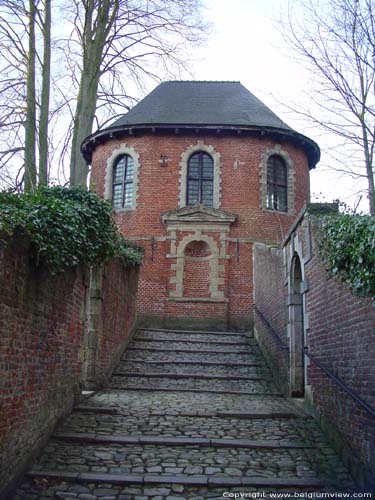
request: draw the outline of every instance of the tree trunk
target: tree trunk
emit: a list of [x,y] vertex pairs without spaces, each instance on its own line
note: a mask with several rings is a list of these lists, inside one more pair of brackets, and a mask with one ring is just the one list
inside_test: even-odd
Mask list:
[[[83,45],[83,69],[81,75],[77,106],[74,121],[72,145],[70,168],[70,184],[87,187],[88,166],[82,156],[80,149],[83,140],[91,133],[96,109],[98,84],[101,74],[101,65],[103,57],[103,53],[109,31],[115,19],[114,13],[118,7],[118,0],[100,0],[97,2],[93,0],[89,0],[85,4],[85,22],[82,35]],[[96,16],[94,20],[94,13]]]
[[51,0],[45,0],[44,5],[43,39],[44,47],[42,70],[42,86],[40,112],[39,135],[39,185],[48,185],[48,126],[49,114],[50,92],[50,79],[51,57]]
[[74,122],[71,157],[70,164],[70,185],[77,186],[87,187],[88,167],[81,153],[80,148],[83,141],[91,132],[96,108],[97,98],[97,92],[99,80],[99,76],[93,75],[91,69],[84,68],[81,75],[80,88],[77,100],[77,105]]
[[35,26],[36,8],[34,0],[29,0],[29,25],[28,38],[29,44],[28,53],[26,83],[26,107],[25,130],[25,169],[24,186],[26,191],[32,191],[36,189],[37,182],[36,161],[35,145],[36,139],[36,107],[35,84],[35,60],[36,56],[35,39]]

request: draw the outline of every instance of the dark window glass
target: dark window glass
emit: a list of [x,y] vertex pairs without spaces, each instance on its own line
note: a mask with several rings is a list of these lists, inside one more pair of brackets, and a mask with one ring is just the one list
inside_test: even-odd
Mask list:
[[267,166],[267,207],[272,209],[286,212],[288,210],[287,201],[287,167],[283,158],[277,155],[273,155],[268,159]]
[[116,161],[113,170],[112,204],[114,209],[119,209],[131,206],[132,205],[133,191],[134,161],[132,157],[126,154],[125,155],[119,156]]
[[189,158],[187,176],[187,194],[186,199],[187,205],[203,204],[209,206],[213,206],[213,188],[214,166],[212,157],[206,153],[202,152],[199,152],[194,154]]

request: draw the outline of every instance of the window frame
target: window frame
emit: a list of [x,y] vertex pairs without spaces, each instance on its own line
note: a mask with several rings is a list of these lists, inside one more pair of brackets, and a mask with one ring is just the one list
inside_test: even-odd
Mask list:
[[[214,158],[210,154],[203,150],[198,150],[200,151],[196,151],[190,155],[187,162],[186,183],[186,206],[203,205],[210,207],[214,207],[214,192],[215,186],[214,182],[215,174],[215,165]],[[198,181],[198,203],[189,203],[189,197],[190,191],[189,187],[190,181]],[[211,183],[212,199],[211,204],[203,203],[203,185],[206,181]],[[190,163],[193,158],[198,156],[198,176],[192,176],[190,173]],[[211,162],[211,177],[204,176],[203,171],[204,163],[203,161],[204,157],[208,157]]]
[[[281,155],[276,153],[269,156],[267,160],[266,179],[267,177],[267,192],[266,205],[268,209],[275,210],[280,212],[287,213],[289,209],[288,204],[288,167],[287,163]],[[284,179],[281,183],[278,179],[280,177],[278,170],[283,169],[282,177]],[[280,201],[283,197],[285,201],[285,205],[281,206]],[[282,191],[283,196],[279,196]]]
[[[133,206],[134,188],[135,164],[135,160],[129,153],[123,153],[117,156],[113,164],[112,173],[112,206],[113,210],[122,210],[131,208]],[[122,186],[121,202],[121,206],[114,206],[114,194],[115,186],[119,186],[118,185]],[[116,170],[118,166],[123,159],[125,159],[125,164],[123,176],[121,181],[116,181]],[[132,194],[130,203],[126,204],[125,203],[126,187],[131,184],[131,192]],[[127,179],[128,170],[129,166],[129,158],[132,162],[132,174],[130,179]]]

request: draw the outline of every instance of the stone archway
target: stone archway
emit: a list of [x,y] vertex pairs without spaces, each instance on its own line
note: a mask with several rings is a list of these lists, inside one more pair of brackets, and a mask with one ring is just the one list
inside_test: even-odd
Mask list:
[[290,352],[290,392],[292,397],[304,397],[305,384],[304,348],[304,320],[302,286],[303,281],[301,261],[298,255],[294,254],[291,264],[289,277],[290,281],[289,286],[290,293],[288,302],[289,310],[289,330]]

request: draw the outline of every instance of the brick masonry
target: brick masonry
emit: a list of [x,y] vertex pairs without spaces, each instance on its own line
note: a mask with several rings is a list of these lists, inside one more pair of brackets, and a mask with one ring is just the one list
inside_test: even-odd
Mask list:
[[[266,358],[275,378],[285,393],[289,393],[289,355],[288,350],[283,348],[282,345],[288,346],[287,325],[287,318],[285,280],[285,275],[283,263],[283,254],[282,249],[258,243],[254,247],[254,284],[255,322],[257,338],[261,349]],[[267,325],[261,315],[267,320],[274,330],[280,337],[279,341],[272,333]]]
[[[293,381],[293,362],[292,355],[294,334],[299,328],[295,313],[297,291],[293,286],[293,263],[297,257],[301,263],[302,278],[299,284],[299,292],[303,314],[302,342],[321,364],[335,375],[370,406],[375,407],[375,370],[374,366],[375,352],[374,334],[375,330],[375,310],[370,299],[355,296],[350,289],[336,278],[328,276],[318,251],[318,239],[315,220],[306,212],[286,240],[283,249],[258,248],[255,253],[255,303],[289,348],[289,352],[277,348],[274,338],[258,315],[254,316],[256,333],[285,391],[291,393]],[[311,361],[305,356],[304,363],[304,392],[305,402],[310,405],[331,437],[341,449],[344,457],[356,476],[365,484],[375,472],[375,422],[373,417],[367,413],[342,390],[335,384]],[[278,284],[272,285],[276,277]]]
[[[16,240],[0,247],[0,404],[1,408],[0,417],[0,496],[3,488],[18,477],[49,436],[57,422],[70,411],[82,388],[89,385],[101,385],[110,374],[114,364],[120,356],[130,336],[135,318],[135,303],[134,298],[137,281],[137,270],[126,270],[118,261],[111,262],[104,270],[99,294],[100,308],[90,310],[88,297],[95,295],[89,288],[89,273],[78,268],[52,277],[45,268],[37,268],[30,262],[27,242]],[[95,364],[97,369],[94,374],[87,369]],[[126,314],[117,315],[120,310]],[[95,354],[95,359],[89,358]]]
[[[92,163],[92,183],[99,195],[111,198],[109,185],[113,164],[118,154],[128,153],[134,157],[137,165],[135,200],[131,208],[117,212],[116,219],[122,234],[145,247],[145,257],[141,268],[138,307],[141,324],[165,326],[195,326],[224,329],[247,329],[252,327],[252,246],[255,241],[280,242],[286,234],[296,215],[309,199],[309,175],[305,152],[286,142],[280,144],[268,139],[222,132],[219,136],[202,132],[196,134],[144,133],[136,131],[133,136],[108,140],[95,148]],[[209,152],[214,160],[215,179],[214,186],[214,208],[219,212],[208,221],[204,214],[198,215],[194,221],[184,224],[182,216],[173,231],[163,219],[163,214],[184,209],[184,195],[186,188],[186,165],[190,153],[201,150]],[[284,157],[288,167],[289,212],[285,213],[265,208],[265,178],[264,169],[268,156],[277,153]],[[195,279],[198,262],[178,254],[180,242],[189,236],[196,241],[211,239],[215,241],[215,248],[211,248],[211,256],[206,262],[210,275],[209,290],[205,292],[189,281]],[[216,223],[222,216],[222,212],[233,214],[234,220],[224,228]],[[162,156],[168,158],[164,167],[159,161]],[[198,297],[191,296],[196,288]]]

